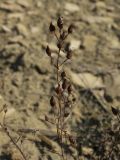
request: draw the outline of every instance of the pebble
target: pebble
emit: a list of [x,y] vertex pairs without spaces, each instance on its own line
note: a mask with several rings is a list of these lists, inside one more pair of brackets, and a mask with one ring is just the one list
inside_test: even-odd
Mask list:
[[118,38],[110,36],[112,37],[110,38],[109,39],[109,45],[111,49],[120,49],[120,43]]
[[15,12],[17,13],[12,13],[8,14],[8,19],[19,19],[21,22],[24,18],[24,14],[23,13],[19,13]]
[[42,2],[38,1],[37,3],[37,7],[40,8],[43,6]]
[[69,12],[78,12],[80,10],[79,6],[73,3],[66,3],[65,6],[65,10],[67,10]]
[[94,51],[96,47],[97,41],[98,40],[96,36],[90,35],[86,35],[84,36],[83,45],[87,51]]
[[[19,35],[12,38],[9,38],[8,41],[9,44],[5,46],[5,49],[8,49],[9,50],[11,48],[12,49],[12,44],[15,48],[18,47],[18,45],[23,46],[27,48],[29,47],[29,42],[28,41],[25,41],[21,35]],[[16,45],[17,45],[17,46]],[[16,46],[16,47],[15,46]]]
[[38,32],[40,31],[39,27],[32,26],[31,28],[31,32],[34,34],[40,33]]
[[28,31],[26,27],[24,27],[26,26],[20,23],[16,25],[16,30],[17,28],[18,33],[26,37],[28,36]]
[[26,8],[30,7],[30,3],[26,2],[28,1],[22,0],[17,0],[17,4],[18,4],[23,7]]
[[6,11],[13,12],[17,11],[22,12],[23,11],[22,7],[14,3],[1,3],[0,5],[0,9]]
[[100,9],[106,9],[108,11],[114,11],[114,7],[109,5],[106,5],[105,2],[101,2],[103,1],[99,2],[96,2],[95,7],[95,8]]
[[81,44],[81,42],[79,40],[73,39],[70,41],[70,48],[71,50],[75,50],[79,49],[79,48]]
[[82,19],[84,21],[90,23],[88,24],[95,23],[102,23],[113,24],[113,22],[114,22],[112,17],[103,16],[105,17],[99,16],[83,16]]
[[100,88],[103,88],[104,86],[102,78],[100,76],[96,76],[90,73],[85,72],[81,73],[75,73],[72,71],[68,69],[66,71],[70,77],[72,82],[76,85],[80,86],[87,89],[89,88],[93,89],[94,88],[98,88],[96,87]]
[[84,155],[92,155],[93,153],[93,149],[88,147],[82,147],[82,151]]
[[2,29],[3,31],[7,33],[10,33],[11,31],[12,30],[8,27],[4,25],[3,24]]

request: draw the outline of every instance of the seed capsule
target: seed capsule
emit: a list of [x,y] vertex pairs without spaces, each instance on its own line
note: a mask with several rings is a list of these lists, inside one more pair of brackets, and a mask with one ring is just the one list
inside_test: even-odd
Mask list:
[[112,97],[108,94],[106,93],[104,93],[104,97],[105,99],[108,103],[112,103],[113,101]]
[[68,80],[64,79],[62,84],[62,88],[65,90],[67,87],[67,81]]
[[70,143],[74,145],[75,143],[75,138],[74,140],[73,136],[69,136],[69,139]]
[[61,74],[61,78],[64,79],[66,76],[66,74],[64,70]]
[[61,30],[63,27],[63,18],[61,17],[59,17],[57,21],[57,25]]
[[54,107],[56,106],[56,102],[54,97],[52,96],[50,100],[50,104],[53,108]]
[[66,58],[69,59],[73,58],[72,57],[72,53],[70,49],[67,53],[67,54]]
[[57,46],[60,50],[62,47],[62,45],[60,41],[57,45]]
[[47,54],[50,58],[51,56],[51,51],[49,47],[50,46],[47,46],[46,51]]
[[62,90],[59,84],[55,89],[55,90],[57,94],[61,94],[62,92]]
[[48,121],[49,119],[45,114],[45,121]]
[[70,35],[73,31],[74,26],[71,24],[68,28],[68,32]]
[[72,101],[75,102],[76,100],[75,96],[74,98],[73,96]]
[[49,28],[49,31],[52,32],[56,31],[55,30],[55,27],[52,23],[51,21]]
[[119,111],[119,110],[113,107],[111,107],[112,111],[112,112],[116,117],[118,115]]
[[72,90],[72,85],[71,84],[69,85],[67,91],[68,89],[68,94],[71,94]]

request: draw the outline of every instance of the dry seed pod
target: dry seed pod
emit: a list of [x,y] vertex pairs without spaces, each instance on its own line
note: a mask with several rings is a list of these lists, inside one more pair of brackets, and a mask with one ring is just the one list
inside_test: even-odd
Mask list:
[[62,47],[62,46],[61,42],[59,42],[58,41],[57,46],[60,50]]
[[72,101],[75,102],[76,100],[75,96],[74,98],[73,96]]
[[64,79],[62,84],[62,88],[65,90],[67,87],[67,81],[68,80]]
[[68,32],[70,35],[73,31],[73,29],[74,27],[72,23],[68,28]]
[[56,106],[56,102],[54,97],[52,96],[50,100],[50,104],[53,108],[54,107]]
[[46,52],[49,57],[51,57],[51,51],[48,45],[47,44]]
[[49,119],[45,114],[45,121],[48,121]]
[[66,74],[64,70],[61,74],[61,78],[64,79],[66,76]]
[[67,106],[67,108],[65,108],[64,116],[65,118],[69,116],[70,114],[70,110]]
[[71,94],[72,90],[72,85],[71,84],[69,85],[67,91],[68,89],[68,94]]
[[68,102],[66,103],[65,104],[65,108],[70,108],[70,103]]
[[4,127],[4,130],[8,133],[9,133],[7,127]]
[[55,30],[55,27],[52,23],[51,21],[49,28],[49,31],[52,32],[56,31]]
[[105,99],[108,103],[112,103],[113,101],[112,97],[108,94],[106,93],[104,93],[104,97]]
[[64,28],[63,27],[63,17],[59,17],[57,21],[57,25],[59,28],[60,29]]
[[72,53],[70,49],[67,53],[66,57],[67,59],[71,59],[72,57]]
[[62,90],[59,84],[55,89],[55,90],[57,94],[61,94],[62,92]]
[[69,138],[70,143],[74,145],[75,145],[76,141],[75,143],[75,138],[74,137],[70,135]]
[[119,113],[119,110],[113,107],[111,107],[112,111],[112,112],[116,117]]

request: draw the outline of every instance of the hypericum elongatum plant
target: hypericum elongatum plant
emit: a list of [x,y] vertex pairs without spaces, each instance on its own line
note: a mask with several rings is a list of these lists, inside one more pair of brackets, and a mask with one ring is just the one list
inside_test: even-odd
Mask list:
[[[60,153],[62,160],[68,159],[67,158],[67,156],[65,156],[65,152],[63,146],[63,144],[68,142],[68,140],[70,144],[74,146],[76,145],[75,142],[74,138],[70,134],[69,135],[65,129],[67,122],[68,119],[71,115],[72,110],[72,106],[75,100],[75,98],[73,94],[73,88],[71,83],[65,71],[64,70],[64,65],[66,62],[71,60],[72,56],[72,52],[68,47],[65,51],[65,41],[70,34],[72,34],[74,25],[73,27],[72,23],[68,28],[67,30],[68,31],[64,30],[64,25],[63,18],[61,17],[59,17],[57,21],[57,26],[55,26],[51,21],[49,28],[50,33],[56,38],[57,44],[56,44],[58,49],[57,50],[57,57],[54,57],[52,53],[51,49],[48,44],[46,48],[46,53],[50,59],[52,63],[51,63],[55,69],[56,80],[56,84],[55,85],[54,90],[50,98],[50,103],[51,109],[54,115],[54,121],[52,122],[50,121],[48,116],[45,116],[45,120],[51,123],[56,126],[57,132],[58,137],[61,148],[61,155]],[[63,57],[61,56],[61,52],[64,52],[65,56]]]

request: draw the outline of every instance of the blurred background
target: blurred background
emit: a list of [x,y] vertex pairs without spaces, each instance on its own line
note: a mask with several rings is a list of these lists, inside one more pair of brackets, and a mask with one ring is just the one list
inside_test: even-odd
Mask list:
[[[111,112],[111,106],[120,107],[120,0],[0,0],[0,87],[0,111],[6,103],[8,109],[5,120],[7,125],[12,128],[10,132],[13,137],[17,139],[16,131],[22,128],[25,129],[39,129],[42,136],[35,136],[31,133],[26,135],[29,136],[19,144],[27,156],[29,160],[60,160],[60,157],[50,151],[53,144],[59,152],[60,147],[56,137],[55,126],[45,122],[43,117],[46,115],[51,115],[49,103],[49,99],[52,93],[55,82],[55,77],[54,70],[50,63],[49,57],[45,53],[46,46],[48,43],[54,54],[56,54],[57,49],[54,37],[49,32],[49,25],[51,21],[55,24],[58,17],[62,15],[64,22],[65,30],[71,23],[75,25],[73,34],[66,40],[65,45],[72,49],[73,53],[72,60],[66,64],[65,69],[71,80],[74,86],[74,93],[76,97],[76,101],[73,110],[72,117],[69,121],[68,128],[69,132],[74,135],[77,139],[78,144],[77,149],[71,146],[67,147],[66,152],[69,160],[76,160],[76,155],[79,154],[79,160],[96,160],[100,158],[101,154],[106,155],[106,145],[108,148],[108,152],[112,144],[104,144],[103,147],[101,141],[106,132],[106,128],[110,128],[117,122]],[[19,155],[7,136],[1,131],[0,134],[0,160],[15,160],[15,157]],[[116,158],[118,160],[120,155],[114,151],[112,160]],[[5,114],[1,111],[0,116],[0,121],[2,122]]]

